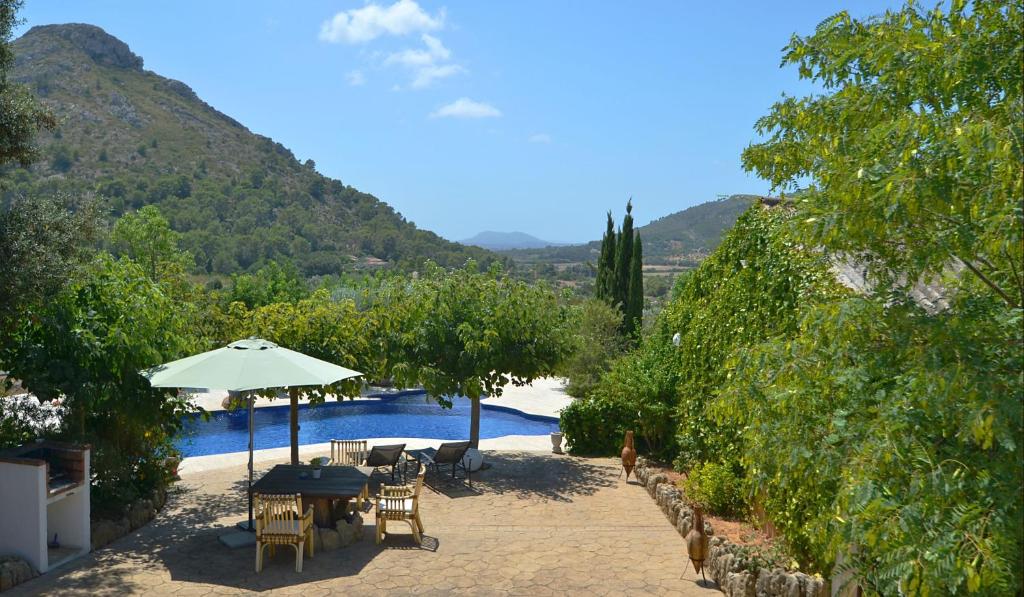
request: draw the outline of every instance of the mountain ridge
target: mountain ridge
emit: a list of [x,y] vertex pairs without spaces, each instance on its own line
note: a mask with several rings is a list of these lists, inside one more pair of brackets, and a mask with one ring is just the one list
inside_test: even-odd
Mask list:
[[457,241],[461,244],[475,246],[496,251],[514,249],[542,248],[552,246],[561,246],[569,244],[546,241],[524,232],[516,231],[506,232],[485,230],[469,238]]
[[144,61],[124,42],[92,24],[61,24],[35,26],[12,43],[15,56],[12,80],[28,85],[61,122],[52,134],[42,133],[37,141],[44,158],[28,169],[6,168],[0,205],[8,205],[13,196],[60,192],[97,195],[113,218],[148,204],[156,204],[196,259],[196,273],[222,275],[248,270],[272,260],[292,260],[309,276],[385,266],[415,269],[428,259],[452,268],[472,258],[485,264],[502,259],[485,249],[458,245],[417,227],[380,199],[318,173],[312,159],[301,162],[282,144],[258,134],[203,101],[187,84],[144,69]]
[[[747,209],[760,196],[747,194],[734,194],[725,198],[701,203],[656,219],[636,229],[643,241],[645,264],[665,260],[683,260],[695,262],[716,248],[722,237],[732,226],[741,213]],[[519,262],[532,263],[570,263],[596,261],[600,250],[600,239],[586,243],[544,248],[504,250],[500,252]]]

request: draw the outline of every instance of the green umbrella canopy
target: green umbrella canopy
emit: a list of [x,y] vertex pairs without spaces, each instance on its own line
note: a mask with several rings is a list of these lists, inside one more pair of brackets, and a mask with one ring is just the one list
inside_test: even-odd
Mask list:
[[153,387],[206,388],[233,391],[241,391],[283,387],[316,386],[329,385],[341,380],[363,375],[358,372],[284,348],[263,339],[251,338],[234,342],[224,347],[164,364],[144,371],[143,375],[149,379]]

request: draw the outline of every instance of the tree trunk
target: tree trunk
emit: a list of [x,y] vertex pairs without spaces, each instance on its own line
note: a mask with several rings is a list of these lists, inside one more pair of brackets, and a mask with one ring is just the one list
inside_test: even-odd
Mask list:
[[298,397],[299,389],[296,387],[289,388],[290,400],[290,434],[291,456],[291,465],[299,465],[298,433],[299,431],[298,418]]
[[479,448],[480,420],[481,405],[480,404],[480,397],[475,398],[471,398],[471,416],[470,439],[470,444],[472,448]]

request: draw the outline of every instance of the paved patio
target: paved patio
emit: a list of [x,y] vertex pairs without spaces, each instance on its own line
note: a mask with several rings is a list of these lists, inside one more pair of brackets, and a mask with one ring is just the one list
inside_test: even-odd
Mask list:
[[640,485],[618,479],[618,463],[612,459],[588,459],[527,452],[496,452],[486,454],[492,467],[476,476],[473,489],[429,477],[421,509],[427,536],[423,546],[415,546],[405,524],[393,524],[393,535],[380,547],[373,542],[372,513],[366,515],[364,539],[357,544],[307,559],[302,573],[294,572],[294,551],[281,548],[258,575],[253,570],[255,548],[229,550],[216,539],[227,527],[245,518],[243,469],[234,467],[191,473],[174,487],[164,510],[147,526],[78,561],[13,589],[8,595],[81,595],[94,594],[217,595],[272,591],[274,595],[387,594],[555,595],[568,593],[645,595],[720,595],[712,583],[699,583],[686,559],[684,542]]

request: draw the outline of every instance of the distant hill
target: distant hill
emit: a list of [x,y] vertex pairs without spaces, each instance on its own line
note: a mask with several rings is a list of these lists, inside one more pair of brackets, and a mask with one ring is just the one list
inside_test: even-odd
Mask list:
[[531,235],[521,232],[506,232],[484,231],[468,239],[459,241],[461,244],[475,246],[493,250],[526,249],[565,245],[563,243],[555,243],[539,239]]
[[[694,261],[714,250],[742,212],[746,210],[758,197],[754,195],[732,195],[725,199],[703,203],[666,216],[638,228],[643,240],[645,262],[673,259]],[[509,250],[503,252],[517,261],[528,263],[570,263],[596,261],[600,250],[600,241],[592,241],[586,244],[532,249]],[[634,206],[634,215],[638,210]]]
[[13,43],[15,80],[27,84],[60,119],[59,129],[38,139],[44,158],[27,170],[11,168],[3,172],[0,206],[8,205],[14,195],[65,191],[73,194],[96,193],[113,217],[154,203],[184,237],[184,246],[195,255],[197,273],[227,274],[256,267],[270,259],[291,259],[309,275],[336,273],[342,270],[388,266],[415,268],[428,258],[446,266],[458,266],[471,257],[486,264],[500,258],[486,250],[452,243],[431,232],[420,230],[380,199],[318,173],[312,159],[301,164],[287,148],[269,138],[254,134],[240,123],[205,103],[185,84],[143,69],[143,60],[124,43],[94,25],[70,24],[34,27]]

